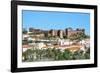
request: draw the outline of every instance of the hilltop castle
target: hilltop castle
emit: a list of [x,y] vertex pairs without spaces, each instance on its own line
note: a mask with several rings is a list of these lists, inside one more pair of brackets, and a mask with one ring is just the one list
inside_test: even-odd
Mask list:
[[67,37],[68,38],[72,36],[73,36],[73,34],[81,33],[85,34],[85,29],[81,29],[77,28],[78,29],[74,30],[71,28],[67,28],[64,30],[53,30],[55,29],[47,30],[43,30],[39,29],[29,28],[29,32],[30,36],[31,34],[35,37],[40,37],[38,38],[47,37],[57,37],[62,38]]

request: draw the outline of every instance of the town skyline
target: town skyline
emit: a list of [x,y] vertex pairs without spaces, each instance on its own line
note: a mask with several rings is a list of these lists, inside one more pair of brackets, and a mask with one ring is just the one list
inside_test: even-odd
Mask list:
[[[85,33],[88,35],[90,35],[90,15],[85,13],[77,13],[73,12],[73,13],[64,12],[58,13],[60,12],[52,12],[38,11],[25,11],[24,9],[23,14],[23,22],[22,20],[23,24],[23,28],[27,29],[27,31],[30,27],[43,30],[52,30],[50,29],[56,30],[60,30],[58,29],[63,30],[70,27],[74,30],[78,28],[83,29],[85,29]],[[84,18],[84,23],[83,21]]]
[[[30,28],[36,29],[45,30],[45,31],[48,30],[63,30],[68,29],[66,28],[62,29],[58,28],[60,29],[56,28],[58,29],[43,29],[31,27],[27,28],[22,28],[25,29],[26,29],[28,32]],[[85,29],[83,28],[78,28],[74,29],[70,27],[67,28],[70,28],[73,30],[80,29]]]
[[23,33],[22,48],[23,48],[22,53],[23,57],[22,61],[25,62],[43,61],[51,61],[68,60],[75,60],[90,59],[90,37],[85,34],[85,29],[78,29],[74,30],[71,28],[67,28],[64,30],[49,30],[47,31],[39,29],[34,28],[30,28],[29,31],[25,31],[24,29]]

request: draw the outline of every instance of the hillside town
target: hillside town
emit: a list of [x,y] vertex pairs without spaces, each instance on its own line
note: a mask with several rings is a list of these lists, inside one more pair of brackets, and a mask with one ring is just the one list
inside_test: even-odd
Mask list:
[[22,46],[22,52],[23,60],[21,61],[25,62],[40,61],[46,61],[63,60],[72,60],[76,59],[74,60],[81,59],[89,59],[90,57],[90,38],[89,36],[85,34],[85,29],[82,29],[78,28],[74,30],[73,29],[69,27],[70,28],[67,28],[63,30],[59,29],[60,30],[55,29],[47,30],[38,29],[34,28],[29,28],[27,31],[24,27],[22,34],[23,32],[22,43],[23,41]]

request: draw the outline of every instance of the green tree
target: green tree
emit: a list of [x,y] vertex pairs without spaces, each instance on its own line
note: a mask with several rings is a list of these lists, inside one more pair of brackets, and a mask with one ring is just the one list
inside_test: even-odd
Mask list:
[[22,32],[24,33],[22,34],[27,34],[27,31],[24,27]]
[[70,51],[66,49],[65,49],[63,53],[63,58],[66,60],[70,60],[72,55]]

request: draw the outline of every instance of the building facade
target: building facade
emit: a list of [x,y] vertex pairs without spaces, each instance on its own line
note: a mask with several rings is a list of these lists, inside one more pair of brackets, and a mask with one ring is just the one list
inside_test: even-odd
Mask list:
[[56,37],[63,38],[64,36],[68,38],[73,36],[75,34],[79,34],[80,33],[85,34],[85,30],[83,29],[78,28],[75,30],[74,30],[71,28],[67,28],[64,30],[53,30],[55,29],[47,30],[43,30],[39,29],[29,28],[29,32],[31,32],[31,34],[37,37],[43,37],[41,38],[46,37]]

